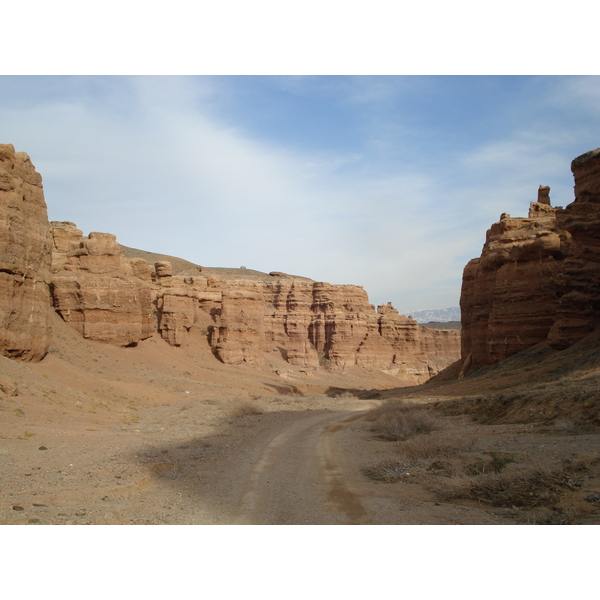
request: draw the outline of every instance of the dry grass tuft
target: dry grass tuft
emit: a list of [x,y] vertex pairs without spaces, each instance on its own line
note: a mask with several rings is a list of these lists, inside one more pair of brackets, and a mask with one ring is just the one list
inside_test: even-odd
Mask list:
[[389,441],[396,441],[405,440],[413,436],[434,431],[441,428],[440,420],[425,406],[399,401],[392,401],[377,408],[370,412],[368,418],[372,423],[371,431],[379,438]]
[[363,474],[372,479],[386,482],[409,481],[413,482],[419,479],[428,479],[439,476],[452,477],[462,473],[462,464],[459,458],[465,453],[472,451],[477,441],[473,435],[465,435],[464,427],[458,427],[456,422],[446,419],[445,423],[431,411],[429,407],[397,401],[393,401],[370,412],[370,419],[373,423],[371,430],[380,438],[390,441],[401,441],[396,448],[401,458],[394,460],[388,460],[362,469]]
[[151,465],[151,470],[158,476],[173,480],[184,478],[187,477],[185,473],[182,469],[182,465],[172,461],[164,461]]
[[465,478],[449,483],[437,490],[438,497],[446,500],[467,499],[487,503],[493,506],[510,507],[536,507],[551,506],[557,503],[565,490],[576,490],[580,485],[581,475],[588,470],[583,463],[579,462],[575,464],[565,464],[559,467],[549,468],[533,466],[517,469],[508,469],[500,473],[484,473],[472,478]]
[[405,441],[398,448],[399,452],[408,458],[417,459],[434,459],[455,457],[463,453],[472,451],[478,440],[473,435],[465,435],[462,431],[454,430],[450,430],[427,435],[421,435]]
[[588,433],[596,431],[598,427],[596,427],[581,415],[571,415],[573,416],[560,417],[551,422],[548,430],[564,435],[576,435]]
[[[434,494],[439,501],[466,503],[478,502],[489,507],[501,507],[504,516],[523,524],[565,525],[580,522],[587,514],[579,493],[585,480],[598,476],[599,453],[577,456],[560,461],[557,454],[547,455],[535,452],[533,458],[529,453],[482,449],[481,445],[487,441],[486,432],[461,418],[441,416],[434,407],[393,401],[378,408],[370,413],[371,429],[380,439],[393,440],[399,457],[363,468],[362,473],[372,480],[390,483],[402,482],[419,484]],[[577,416],[569,416],[563,420],[556,420],[550,432],[574,435],[587,431],[590,425]],[[474,432],[482,436],[480,441]]]
[[521,524],[534,525],[570,525],[575,524],[582,515],[578,510],[573,507],[560,508],[555,507],[532,511],[519,520]]
[[230,419],[235,419],[251,415],[258,415],[264,412],[255,404],[249,401],[240,401],[233,406],[229,415]]
[[504,467],[519,460],[516,455],[511,453],[495,452],[489,452],[484,453],[491,457],[491,460],[484,460],[480,459],[467,465],[466,470],[467,474],[472,475],[479,475],[491,473],[498,473],[502,471]]
[[382,481],[388,483],[392,483],[403,480],[406,480],[412,476],[411,472],[414,468],[419,466],[421,461],[407,460],[388,460],[362,469],[363,474],[372,479],[378,481]]

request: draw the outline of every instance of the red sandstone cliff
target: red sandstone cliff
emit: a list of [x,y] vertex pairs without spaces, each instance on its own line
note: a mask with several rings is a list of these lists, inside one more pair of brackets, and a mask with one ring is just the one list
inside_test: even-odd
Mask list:
[[156,319],[153,313],[154,292],[150,283],[141,279],[139,269],[136,276],[130,260],[121,255],[121,249],[114,235],[95,232],[84,238],[72,222],[52,223],[53,249],[52,277],[51,288],[54,307],[64,320],[74,327],[86,338],[123,346],[136,344],[142,339],[150,337],[156,329]]
[[258,277],[244,276],[241,270],[236,277],[220,278],[195,271],[193,275],[174,274],[170,261],[157,261],[153,266],[140,258],[125,258],[113,235],[93,233],[87,238],[71,223],[51,223],[54,241],[52,288],[54,307],[65,320],[87,338],[119,345],[132,345],[158,331],[170,345],[183,345],[191,329],[205,331],[215,356],[224,363],[264,367],[270,355],[280,358],[294,366],[309,370],[321,367],[339,371],[355,367],[382,372],[416,383],[424,381],[456,360],[459,354],[460,336],[457,331],[441,331],[422,328],[411,318],[402,316],[389,304],[375,310],[362,287],[350,285],[333,285],[278,273]]
[[566,348],[586,335],[600,323],[600,148],[574,159],[571,166],[575,181],[575,201],[564,209],[551,207],[547,187],[540,187],[538,202],[532,202],[528,218],[513,218],[505,214],[488,230],[481,257],[470,261],[465,268],[461,295],[463,372],[501,361],[526,348],[545,340],[556,349]]
[[211,341],[218,357],[225,362],[261,365],[267,353],[279,354],[291,364],[307,368],[315,368],[321,365],[333,370],[343,370],[357,366],[370,371],[378,370],[405,380],[422,382],[454,362],[458,356],[460,335],[457,331],[431,330],[421,327],[411,318],[400,315],[390,304],[378,307],[376,312],[362,287],[349,285],[333,285],[321,282],[279,280],[274,282],[262,282],[255,284],[248,290],[249,283],[239,282],[235,294],[231,291],[223,292],[223,303]]
[[41,360],[47,352],[51,337],[49,318],[50,303],[48,285],[50,277],[51,249],[50,234],[41,176],[37,173],[27,154],[15,151],[13,145],[0,145],[0,353],[6,356],[26,360]]
[[158,332],[171,346],[183,345],[190,330],[204,332],[216,358],[227,364],[244,364],[264,368],[274,357],[304,371],[322,368],[338,371],[357,368],[384,373],[419,384],[459,358],[460,333],[420,328],[412,318],[401,316],[390,304],[374,308],[362,287],[351,285],[332,285],[274,271],[268,275],[242,270],[232,273],[189,265],[187,270],[174,270],[170,262],[162,260],[150,264],[141,257],[127,258],[112,234],[93,232],[86,236],[71,222],[48,223],[40,179],[25,154],[15,154],[12,146],[0,146],[1,225],[4,234],[0,285],[4,286],[0,316],[4,322],[3,354],[39,361],[46,353],[51,334],[46,321],[51,307],[85,338],[121,346],[132,346]]

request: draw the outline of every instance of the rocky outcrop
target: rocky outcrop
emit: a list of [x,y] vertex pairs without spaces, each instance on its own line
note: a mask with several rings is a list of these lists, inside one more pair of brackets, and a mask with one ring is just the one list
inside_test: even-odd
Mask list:
[[143,278],[148,270],[122,256],[120,247],[114,235],[94,232],[84,238],[74,224],[66,222],[52,222],[53,256],[51,289],[54,308],[67,323],[79,331],[83,337],[122,346],[136,345],[141,339],[149,338],[156,330],[156,319],[154,307],[155,295],[151,284]]
[[422,354],[426,357],[428,372],[427,378],[439,373],[458,360],[456,356],[460,356],[461,337],[460,332],[456,330],[436,328],[435,329],[422,326],[420,330],[420,346]]
[[553,323],[557,308],[556,278],[561,271],[562,255],[567,236],[559,230],[554,216],[527,219],[505,218],[493,225],[488,232],[481,258],[470,261],[464,271],[461,297],[462,331],[462,355],[465,360],[471,354],[471,369],[500,361],[546,338]]
[[41,177],[36,171],[27,154],[15,151],[13,145],[0,145],[0,353],[5,356],[30,361],[41,360],[47,353],[51,338],[49,315],[50,305],[48,284],[50,279],[51,249],[50,234]]
[[0,393],[9,396],[18,396],[19,392],[18,386],[16,382],[10,378],[0,374]]
[[216,332],[213,332],[213,347],[217,356],[226,364],[240,364],[245,363],[255,366],[262,366],[264,359],[263,355],[265,348],[265,333],[264,329],[265,305],[263,295],[258,291],[237,288],[225,291],[222,296],[220,315],[217,321]]
[[558,304],[556,318],[548,337],[553,347],[560,349],[568,347],[586,335],[600,324],[600,148],[574,159],[571,166],[575,181],[575,202],[556,214],[558,226],[568,234],[569,240],[563,263],[563,269],[557,281]]
[[261,365],[268,354],[280,355],[291,364],[306,368],[316,368],[320,365],[330,369],[343,371],[349,368],[358,367],[371,371],[379,370],[402,379],[417,382],[424,381],[456,360],[459,354],[460,334],[456,331],[438,331],[422,329],[412,318],[400,315],[390,304],[378,307],[376,312],[362,287],[347,285],[331,285],[326,282],[284,281],[239,284],[236,292],[223,292],[222,311],[216,316],[217,324],[213,332],[212,343],[215,353],[223,362]]
[[205,334],[215,356],[224,363],[268,367],[276,359],[305,371],[323,368],[342,371],[355,368],[383,372],[418,384],[459,358],[459,332],[422,329],[412,318],[400,315],[390,304],[372,307],[363,288],[355,285],[333,285],[275,271],[265,275],[248,269],[206,269],[189,264],[184,269],[164,259],[150,264],[143,258],[127,258],[113,234],[94,232],[85,237],[73,222],[48,222],[40,179],[26,154],[14,152],[13,146],[0,146],[0,213],[1,253],[0,274],[2,334],[0,345],[5,355],[39,361],[47,351],[50,340],[48,317],[52,308],[85,338],[120,346],[132,346],[158,332],[172,346],[184,345],[189,334],[195,329]]
[[208,335],[209,324],[214,323],[211,316],[221,309],[222,291],[208,287],[214,280],[201,276],[172,276],[172,265],[167,261],[155,262],[153,279],[158,288],[156,292],[156,299],[158,322],[158,330],[166,341],[174,346],[180,346],[184,341],[188,332],[195,326],[204,329]]
[[501,361],[519,351],[545,340],[556,349],[566,348],[594,329],[600,321],[600,199],[600,149],[582,155],[573,161],[571,166],[575,180],[575,201],[564,209],[550,207],[549,187],[540,186],[537,202],[531,202],[528,218],[513,218],[505,214],[488,230],[481,257],[470,261],[465,268],[461,295],[463,372]]
[[350,285],[333,285],[275,272],[261,279],[241,276],[237,279],[197,275],[175,275],[170,261],[159,261],[151,266],[143,258],[130,259],[123,257],[114,235],[91,233],[86,239],[72,223],[53,223],[54,242],[52,291],[55,308],[67,322],[87,338],[119,345],[132,345],[158,331],[169,344],[176,346],[184,344],[188,333],[195,328],[206,331],[214,355],[224,363],[264,367],[269,356],[278,357],[297,367],[308,369],[323,367],[338,371],[358,367],[371,371],[377,370],[414,382],[424,381],[456,360],[459,355],[459,332],[423,330],[412,318],[402,316],[389,304],[375,310],[362,287]]

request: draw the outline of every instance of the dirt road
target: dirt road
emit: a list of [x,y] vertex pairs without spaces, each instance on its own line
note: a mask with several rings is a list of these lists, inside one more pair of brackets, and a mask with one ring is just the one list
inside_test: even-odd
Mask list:
[[336,434],[364,412],[341,411],[333,413],[302,414],[281,427],[256,453],[238,503],[232,516],[232,522],[238,524],[350,524],[369,523],[368,515],[362,504],[360,495],[352,485],[352,478],[344,467],[344,460],[336,441]]
[[[303,396],[254,397],[249,406],[221,400],[185,400],[137,410],[135,419],[110,411],[111,421],[104,423],[89,422],[31,427],[33,435],[14,435],[0,439],[0,524],[141,524],[216,525],[243,524],[398,524],[507,524],[532,520],[530,513],[474,501],[442,502],[432,488],[451,480],[446,476],[419,465],[392,483],[365,476],[365,467],[398,460],[400,443],[385,441],[373,435],[372,422],[361,417],[378,402],[351,397]],[[597,446],[597,434],[574,435],[537,433],[528,425],[482,425],[453,416],[444,427],[459,438],[471,436],[478,440],[476,452],[464,457],[465,464],[484,459],[491,450],[521,457],[517,465],[542,464],[545,457],[557,461],[591,453]],[[583,499],[599,491],[593,478],[569,494],[587,524],[597,522],[595,505]]]
[[163,405],[142,410],[137,421],[108,429],[99,427],[70,432],[49,430],[37,439],[3,439],[1,506],[1,522],[8,524],[347,524],[370,523],[356,481],[361,472],[348,467],[345,454],[338,443],[340,434],[372,406],[371,402],[316,396],[308,399],[266,398],[257,405],[255,413],[232,414],[229,403],[192,403]]

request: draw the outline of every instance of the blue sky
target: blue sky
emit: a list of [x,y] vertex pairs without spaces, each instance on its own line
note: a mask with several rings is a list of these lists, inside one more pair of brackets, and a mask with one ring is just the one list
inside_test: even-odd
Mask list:
[[550,185],[552,204],[564,206],[574,200],[570,160],[600,145],[600,76],[222,76],[0,76],[0,140],[28,153],[42,176],[50,219],[74,221],[83,231],[111,232],[124,245],[179,256],[206,266],[248,267],[264,271],[283,271],[323,281],[363,285],[374,305],[390,301],[402,312],[458,305],[463,265],[480,254],[487,228],[504,212],[524,217],[539,185]]

